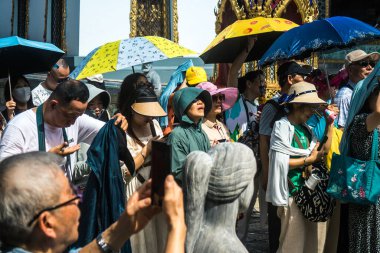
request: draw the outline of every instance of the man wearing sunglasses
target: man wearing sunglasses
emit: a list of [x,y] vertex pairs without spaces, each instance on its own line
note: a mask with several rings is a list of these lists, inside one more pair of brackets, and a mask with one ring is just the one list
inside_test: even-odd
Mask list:
[[[7,253],[54,252],[63,252],[78,239],[78,229],[80,214],[78,206],[80,197],[73,188],[58,165],[60,158],[52,154],[41,152],[32,152],[13,156],[0,163],[0,252]],[[151,189],[151,179],[138,189],[129,199],[118,220],[103,231],[99,232],[98,236],[82,248],[70,250],[70,253],[79,252],[84,253],[89,252],[96,253],[117,252],[131,236],[145,227],[154,215],[160,211],[159,207],[151,205],[150,193]],[[163,210],[170,226],[167,241],[166,252],[173,253],[183,253],[186,233],[186,227],[184,219],[183,198],[182,192],[172,176],[168,176],[164,184],[165,192],[163,203]]]
[[51,69],[47,74],[45,81],[41,82],[36,88],[32,90],[32,99],[34,106],[38,106],[47,100],[51,94],[56,88],[59,84],[69,79],[70,69],[68,65],[64,59],[60,59]]
[[350,105],[351,98],[355,85],[360,81],[364,79],[371,73],[373,69],[380,57],[380,53],[374,52],[368,54],[362,50],[354,50],[346,55],[345,60],[345,67],[348,73],[348,83],[341,87],[337,93],[334,102],[338,106],[340,111],[338,117],[338,126],[342,129],[344,129],[347,118]]

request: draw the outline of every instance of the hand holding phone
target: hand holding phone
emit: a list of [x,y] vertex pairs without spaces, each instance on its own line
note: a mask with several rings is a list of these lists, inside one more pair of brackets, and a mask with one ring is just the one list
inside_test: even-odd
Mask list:
[[326,135],[325,135],[320,143],[318,148],[317,151],[321,151],[321,150],[323,146],[326,142],[328,138]]
[[171,172],[170,164],[171,162],[171,147],[166,143],[166,139],[162,139],[158,140],[152,140],[152,149],[151,153],[152,163],[151,168],[152,188],[151,193],[152,201],[152,205],[156,205],[161,206],[164,195],[164,183],[166,178]]

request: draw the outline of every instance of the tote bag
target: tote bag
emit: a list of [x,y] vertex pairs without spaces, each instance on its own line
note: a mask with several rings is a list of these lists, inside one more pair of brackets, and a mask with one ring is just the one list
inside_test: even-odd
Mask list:
[[344,155],[333,154],[332,165],[330,172],[330,180],[328,186],[327,191],[331,196],[344,202],[348,202],[358,204],[376,204],[380,194],[380,164],[378,158],[378,130],[374,129],[371,155],[371,159],[368,161],[363,161]]

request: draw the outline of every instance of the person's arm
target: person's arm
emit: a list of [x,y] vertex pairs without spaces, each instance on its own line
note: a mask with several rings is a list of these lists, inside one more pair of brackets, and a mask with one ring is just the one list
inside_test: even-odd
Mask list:
[[[151,205],[151,179],[146,182],[132,194],[127,203],[125,212],[120,216],[118,220],[114,223],[101,234],[104,241],[109,247],[115,251],[119,250],[132,235],[137,233],[144,228],[154,215],[159,212],[159,208]],[[97,244],[96,240],[94,240],[80,250],[81,253],[93,252],[94,253],[103,253],[102,249]]]
[[272,104],[268,103],[264,107],[261,114],[259,125],[259,141],[260,157],[262,165],[262,181],[263,189],[266,190],[267,186],[268,179],[269,161],[269,156],[270,140],[271,136],[272,128],[271,124],[274,118],[277,111]]
[[262,181],[263,189],[266,190],[267,188],[268,179],[269,161],[269,150],[270,140],[270,136],[264,135],[260,135],[259,138],[260,157],[261,161],[262,169]]
[[183,194],[181,189],[174,180],[173,176],[169,175],[165,181],[165,193],[163,201],[163,210],[165,214],[168,221],[169,228],[166,247],[165,253],[184,253],[185,251],[186,227],[184,213]]
[[230,68],[228,75],[228,79],[227,86],[232,87],[237,87],[239,71],[242,65],[245,61],[249,53],[252,49],[256,40],[256,37],[251,36],[247,37],[248,41],[247,40],[247,45],[234,60]]
[[152,137],[148,142],[142,149],[134,158],[135,168],[136,171],[141,168],[141,167],[144,163],[147,157],[151,154],[152,146],[152,141],[160,138],[160,136],[154,136],[156,137]]
[[0,149],[0,161],[6,158],[17,154],[24,153],[24,148],[26,148],[25,138],[22,129],[19,128],[12,124],[8,124],[4,132],[1,140]]
[[373,112],[368,115],[366,119],[366,123],[367,131],[370,132],[371,132],[380,125],[380,95],[379,95],[376,100],[375,109]]
[[171,167],[172,173],[175,178],[177,182],[182,182],[182,168],[185,162],[187,156],[189,152],[186,152],[186,151],[181,142],[181,140],[178,140],[178,137],[173,131],[169,137],[168,142],[171,146]]
[[319,161],[321,161],[324,151],[323,149],[319,151],[317,150],[319,146],[319,143],[317,143],[314,148],[310,155],[311,156],[306,157],[296,158],[290,158],[289,161],[289,169],[299,168],[303,166],[307,166]]

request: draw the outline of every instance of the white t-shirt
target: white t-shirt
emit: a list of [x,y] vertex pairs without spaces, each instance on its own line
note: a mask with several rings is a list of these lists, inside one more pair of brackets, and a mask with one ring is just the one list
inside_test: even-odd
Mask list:
[[31,93],[32,95],[32,100],[34,105],[37,106],[41,105],[43,103],[49,98],[52,93],[52,91],[47,89],[42,86],[42,81],[37,87],[33,89]]
[[[13,155],[39,150],[37,125],[36,118],[36,113],[31,109],[17,115],[13,120],[9,122],[4,132],[0,145],[0,160],[2,160]],[[73,146],[80,142],[91,144],[92,141],[100,129],[104,124],[104,122],[94,119],[87,115],[84,114],[77,118],[74,124],[69,127],[65,128],[67,134],[68,140],[73,140],[73,142],[69,143],[69,146]],[[52,148],[64,142],[62,128],[53,127],[45,122],[44,124],[45,130],[45,143],[47,151]],[[71,166],[73,169],[76,162],[76,154],[70,155],[71,161]],[[72,168],[66,168],[66,173],[68,169],[71,173],[67,173],[67,175],[71,180],[72,173]],[[63,164],[66,164],[66,159],[64,159]]]

